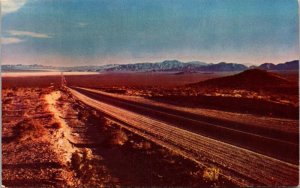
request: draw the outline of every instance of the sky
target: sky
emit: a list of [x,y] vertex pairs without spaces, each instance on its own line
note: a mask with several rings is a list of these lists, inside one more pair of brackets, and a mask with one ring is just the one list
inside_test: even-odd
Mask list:
[[199,61],[211,63],[217,63],[221,61],[239,63],[250,65],[256,65],[267,62],[281,63],[299,58],[299,27],[298,4],[297,0],[1,0],[2,25],[1,29],[2,57],[2,64],[33,64],[69,66],[115,64],[146,62],[157,62],[169,59],[177,59],[183,61]]

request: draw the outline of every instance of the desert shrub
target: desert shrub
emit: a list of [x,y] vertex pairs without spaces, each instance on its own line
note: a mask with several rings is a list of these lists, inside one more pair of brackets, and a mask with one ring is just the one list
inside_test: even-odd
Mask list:
[[96,169],[92,166],[94,166],[93,163],[92,151],[89,149],[84,149],[83,151],[79,152],[80,151],[76,151],[72,154],[71,161],[71,167],[75,172],[77,177],[80,178],[82,183],[84,184],[88,184],[92,183],[93,177],[94,177],[96,173]]
[[40,104],[36,106],[35,109],[37,112],[40,111],[42,111],[44,108],[45,107],[41,104]]
[[80,110],[82,111],[79,111],[77,115],[78,119],[84,121],[88,121],[89,117],[90,116],[88,112],[84,110]]
[[151,143],[149,142],[142,142],[142,149],[147,150],[151,149]]
[[203,174],[203,179],[210,181],[217,181],[219,177],[220,171],[220,169],[215,167],[208,167],[204,169]]
[[143,150],[147,150],[151,149],[151,143],[146,141],[143,141],[139,143],[135,143],[132,141],[131,140],[132,144],[132,147],[135,149]]
[[90,112],[86,111],[80,112],[78,113],[78,117],[83,119],[83,120],[87,121],[87,123],[95,125],[105,125],[107,122],[103,115],[99,113],[95,110],[91,110]]
[[83,161],[88,161],[92,160],[92,151],[90,149],[84,148],[86,149],[83,149],[82,155]]
[[20,141],[28,139],[40,138],[45,134],[45,130],[41,124],[37,121],[31,120],[24,120],[20,122],[13,128],[15,137]]
[[12,103],[12,99],[10,98],[5,99],[3,100],[3,104],[11,104]]
[[100,118],[100,114],[95,110],[92,110],[91,113],[94,117]]
[[76,171],[79,171],[80,170],[80,166],[81,166],[83,160],[82,158],[82,154],[80,153],[76,150],[73,154],[72,152],[71,161],[71,168]]
[[125,132],[121,130],[117,130],[112,132],[111,133],[108,137],[104,142],[105,145],[108,146],[121,146],[125,144],[128,139],[128,138]]
[[37,92],[41,92],[43,90],[40,88],[35,88],[36,93]]
[[62,96],[60,96],[57,100],[61,102],[64,101],[64,97]]
[[9,97],[13,97],[14,96],[13,92],[8,92],[6,96]]
[[55,122],[51,124],[50,127],[51,128],[56,129],[60,129],[62,127],[61,124],[62,123],[56,122]]
[[75,110],[80,110],[80,105],[76,103],[72,103],[72,108]]

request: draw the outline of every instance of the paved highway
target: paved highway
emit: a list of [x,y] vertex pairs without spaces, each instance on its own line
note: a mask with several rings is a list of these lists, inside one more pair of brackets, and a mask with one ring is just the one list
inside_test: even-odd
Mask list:
[[70,88],[70,92],[82,102],[96,109],[101,111],[115,121],[121,123],[125,128],[172,150],[193,160],[199,164],[205,166],[216,166],[222,169],[222,175],[232,179],[239,185],[298,185],[298,143],[292,139],[288,138],[284,139],[279,139],[280,135],[261,134],[257,134],[257,130],[253,132],[247,131],[240,126],[235,125],[233,126],[227,125],[223,127],[222,122],[211,121],[209,122],[179,112],[166,109],[153,108],[144,104],[133,103],[126,100],[105,95],[92,90],[81,88]]

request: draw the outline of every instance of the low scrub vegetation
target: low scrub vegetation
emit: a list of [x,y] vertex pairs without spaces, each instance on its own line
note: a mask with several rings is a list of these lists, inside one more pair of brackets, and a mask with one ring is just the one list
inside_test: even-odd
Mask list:
[[213,181],[218,181],[220,172],[220,169],[215,167],[207,167],[209,168],[205,168],[203,172],[203,178],[204,180]]
[[118,130],[112,131],[110,135],[108,137],[104,142],[106,146],[111,146],[109,147],[116,146],[121,146],[125,144],[127,142],[128,138],[125,132],[120,129]]
[[62,123],[57,122],[53,122],[50,126],[50,128],[56,129],[60,129],[62,127],[61,124]]
[[24,120],[20,122],[14,127],[14,134],[16,138],[20,141],[26,140],[29,139],[39,138],[41,137],[45,134],[45,130],[43,126],[38,122],[33,120]]
[[95,166],[95,161],[93,158],[92,152],[90,149],[86,149],[86,148],[81,151],[76,151],[72,154],[71,161],[70,166],[71,164],[71,169],[75,171],[76,176],[80,179],[82,184],[87,185],[93,185],[95,178],[94,178],[97,174]]

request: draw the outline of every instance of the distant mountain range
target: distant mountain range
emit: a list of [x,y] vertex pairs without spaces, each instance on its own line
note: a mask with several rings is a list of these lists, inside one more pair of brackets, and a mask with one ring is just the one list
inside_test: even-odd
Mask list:
[[245,70],[248,68],[246,66],[241,64],[227,63],[223,62],[216,64],[209,64],[202,62],[195,61],[193,62],[188,62],[184,63],[177,60],[168,60],[158,63],[143,63],[131,64],[119,65],[108,69],[105,71],[121,71],[150,72],[154,72],[158,71],[162,72],[179,71],[187,72],[206,71],[240,71]]
[[166,60],[162,62],[152,63],[146,63],[124,64],[113,64],[97,66],[83,66],[65,67],[45,66],[36,64],[32,65],[24,65],[20,64],[16,65],[1,65],[2,72],[30,71],[54,71],[77,72],[139,72],[202,72],[200,71],[209,72],[234,71],[242,71],[255,68],[267,70],[276,70],[280,71],[289,70],[299,70],[299,60],[296,60],[276,65],[271,63],[265,63],[259,66],[254,66],[248,67],[242,64],[221,62],[216,64],[202,62],[198,61],[188,62],[183,62],[176,60]]
[[276,64],[270,63],[265,63],[257,67],[257,68],[265,70],[280,70],[278,71],[283,70],[298,70],[299,68],[299,60],[296,60],[288,62],[275,65]]

